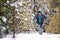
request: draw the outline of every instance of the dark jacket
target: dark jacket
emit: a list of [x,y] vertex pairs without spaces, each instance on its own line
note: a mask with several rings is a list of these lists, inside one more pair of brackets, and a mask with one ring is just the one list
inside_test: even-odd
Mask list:
[[42,13],[41,15],[36,15],[36,16],[37,22],[36,20],[37,24],[43,24],[45,17]]

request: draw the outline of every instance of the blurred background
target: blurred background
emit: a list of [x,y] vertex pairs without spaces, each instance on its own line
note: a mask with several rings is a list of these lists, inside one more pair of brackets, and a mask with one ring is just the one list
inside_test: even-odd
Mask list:
[[[49,24],[44,24],[44,32],[52,33],[59,34],[60,34],[60,0],[0,0],[0,35],[6,36],[6,35],[10,34],[14,33],[12,34],[24,32],[24,33],[28,32],[26,33],[34,32],[38,32],[37,24],[35,23],[34,23],[33,19],[34,15],[36,15],[38,10],[40,10],[41,10],[43,14],[48,16],[47,20],[46,18],[47,21],[45,21]],[[39,8],[40,8],[41,9],[39,9]],[[13,36],[14,36],[14,35],[13,34]]]

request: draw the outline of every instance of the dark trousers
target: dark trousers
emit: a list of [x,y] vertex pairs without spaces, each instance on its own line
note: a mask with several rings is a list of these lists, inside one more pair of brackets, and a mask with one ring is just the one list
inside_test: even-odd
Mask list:
[[39,24],[38,23],[39,33],[39,34],[43,34],[43,23]]

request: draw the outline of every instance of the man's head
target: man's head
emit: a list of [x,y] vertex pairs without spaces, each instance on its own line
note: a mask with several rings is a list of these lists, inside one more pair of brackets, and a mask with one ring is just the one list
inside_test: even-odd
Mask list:
[[41,14],[43,13],[40,11],[38,11],[39,16]]

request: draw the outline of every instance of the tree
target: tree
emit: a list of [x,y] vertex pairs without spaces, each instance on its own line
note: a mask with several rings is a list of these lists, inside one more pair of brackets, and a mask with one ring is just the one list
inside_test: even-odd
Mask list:
[[[51,22],[49,24],[46,28],[46,32],[53,33],[54,33],[58,34],[56,33],[60,34],[60,15],[59,17],[60,13],[60,9],[59,0],[55,0],[58,1],[58,6],[54,5],[57,7],[55,7],[56,11],[55,9],[56,13],[56,14],[51,16],[50,18]],[[54,1],[53,5],[55,3]]]
[[[35,24],[34,26],[32,18],[33,16],[32,5],[32,1],[28,0],[21,0],[23,1],[19,0],[15,1],[17,0],[7,0],[9,1],[5,0],[7,1],[3,0],[0,0],[1,5],[0,9],[2,9],[0,11],[1,15],[0,13],[1,21],[0,19],[1,23],[0,23],[2,27],[3,25],[6,29],[8,26],[10,30],[13,30],[13,38],[15,34],[16,29],[17,30],[21,32],[25,32],[27,31],[31,32],[29,31],[34,31],[34,28]],[[6,20],[5,23],[2,19],[3,16]],[[8,2],[8,3],[7,4],[7,2]],[[12,6],[13,5],[15,6]],[[16,7],[17,7],[17,8],[16,9]]]
[[[0,20],[1,18],[0,23],[1,28],[3,25],[7,30],[7,26],[9,29],[13,30],[13,37],[16,37],[14,36],[15,34],[15,26],[14,25],[16,25],[15,19],[17,19],[13,17],[17,14],[16,13],[15,8],[11,6],[9,2],[13,0],[7,0],[9,1],[5,0],[0,0],[0,10],[1,8],[0,13],[1,13],[0,16],[1,17]],[[13,25],[11,25],[12,23]],[[13,11],[13,9],[14,9],[14,10]],[[5,21],[4,22],[4,20],[5,20]],[[14,29],[12,29],[12,28],[13,28]]]

